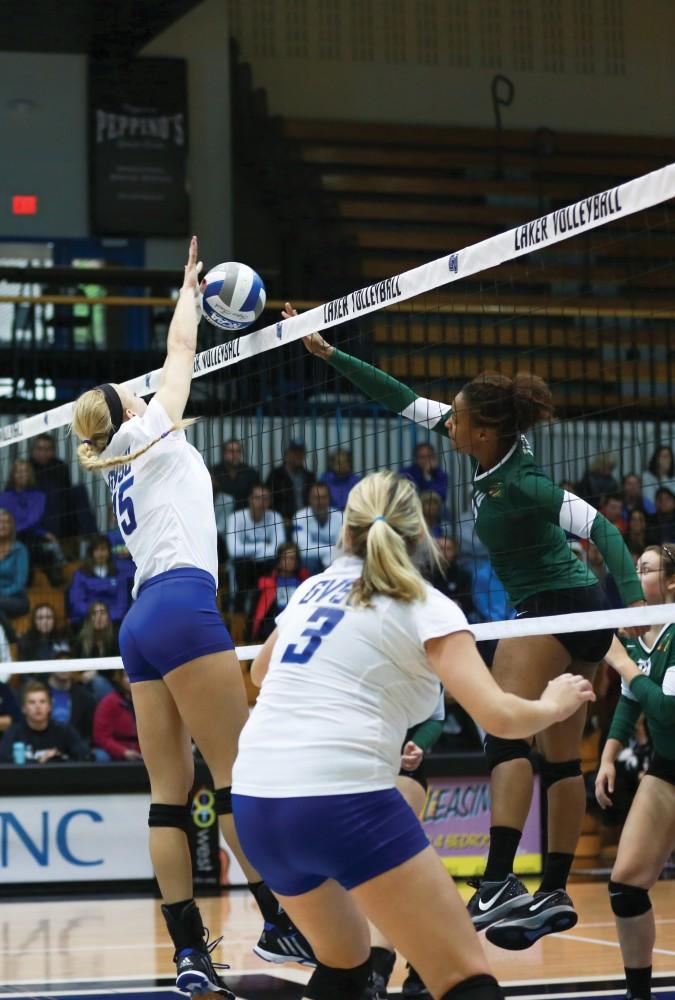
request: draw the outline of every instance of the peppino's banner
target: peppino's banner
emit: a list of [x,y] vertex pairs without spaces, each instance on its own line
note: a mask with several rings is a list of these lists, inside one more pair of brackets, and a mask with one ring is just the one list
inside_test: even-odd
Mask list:
[[184,236],[189,230],[189,209],[186,168],[188,147],[186,65],[184,60],[172,58],[144,58],[120,64],[91,59],[89,65],[89,121],[90,209],[92,231],[98,235]]
[[[465,877],[483,874],[489,846],[490,812],[490,787],[488,777],[437,778],[430,779],[424,809],[421,817],[425,832],[451,875]],[[532,804],[515,861],[514,872],[526,874],[540,872],[542,868],[539,777],[535,775]]]

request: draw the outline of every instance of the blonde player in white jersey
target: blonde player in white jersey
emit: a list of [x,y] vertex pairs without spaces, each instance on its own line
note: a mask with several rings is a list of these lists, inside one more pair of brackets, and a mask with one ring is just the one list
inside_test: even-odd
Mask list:
[[481,726],[506,738],[525,738],[571,715],[594,696],[589,681],[567,674],[551,682],[540,699],[529,701],[501,690],[483,663],[462,610],[424,581],[411,560],[417,546],[430,540],[413,484],[390,473],[375,473],[352,488],[345,512],[343,544],[347,554],[297,589],[254,663],[252,677],[263,689],[242,735],[233,774],[233,812],[242,846],[313,947],[319,963],[304,995],[319,1000],[361,1000],[368,978],[370,946],[367,916],[417,969],[433,997],[445,1000],[493,1000],[502,996],[465,907],[415,815],[395,787],[405,730],[431,715],[438,699],[438,680]]
[[312,955],[240,849],[231,815],[231,771],[241,729],[249,714],[241,671],[230,636],[217,609],[217,536],[210,476],[199,452],[185,440],[183,413],[190,391],[198,327],[196,300],[201,263],[197,262],[197,239],[192,239],[182,287],[168,333],[167,350],[160,387],[149,405],[120,386],[105,384],[82,394],[75,406],[72,429],[81,441],[77,455],[84,469],[102,473],[110,489],[118,523],[137,568],[133,591],[135,600],[120,630],[120,649],[131,686],[142,754],[151,783],[150,852],[164,903],[162,908],[176,951],[177,987],[191,993],[214,990],[233,998],[214,970],[199,911],[194,901],[187,833],[190,821],[188,798],[194,779],[191,735],[205,758],[215,785],[215,805],[223,832],[249,879],[249,885],[265,918],[265,930],[255,950],[269,960],[314,962]]

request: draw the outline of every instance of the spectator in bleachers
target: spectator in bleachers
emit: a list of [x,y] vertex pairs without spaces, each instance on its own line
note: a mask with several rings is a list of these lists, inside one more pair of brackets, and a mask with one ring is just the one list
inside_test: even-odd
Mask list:
[[210,470],[214,484],[214,494],[224,493],[229,495],[234,499],[236,511],[245,508],[252,489],[259,482],[260,476],[258,472],[250,466],[246,465],[243,460],[243,449],[241,441],[233,438],[225,441],[222,447],[222,461],[214,466]]
[[343,448],[338,448],[329,454],[328,461],[329,469],[320,476],[319,481],[327,485],[330,493],[331,506],[339,511],[344,511],[349,493],[353,486],[362,478],[353,472],[351,451]]
[[446,504],[448,485],[448,476],[444,469],[439,465],[436,450],[430,442],[420,442],[415,449],[413,463],[400,469],[401,474],[407,476],[416,486],[420,493],[431,490],[440,496],[443,506]]
[[72,484],[67,464],[56,456],[54,440],[50,434],[44,433],[38,435],[33,439],[29,459],[34,475],[36,488],[46,495],[46,507],[43,522],[44,528],[55,535],[61,541],[71,539],[76,552],[76,536],[92,534],[97,530],[96,519],[92,511],[88,493],[84,484]]
[[473,562],[465,564],[472,574],[472,584],[471,593],[475,611],[475,620],[479,622],[500,621],[510,619],[513,615],[513,609],[510,604],[503,585],[497,576],[489,559],[476,558]]
[[675,485],[672,489],[662,484],[656,491],[655,496],[656,514],[648,520],[647,536],[649,545],[662,545],[666,543],[675,543]]
[[87,610],[95,600],[106,604],[112,621],[116,624],[120,623],[129,606],[129,577],[120,572],[117,560],[113,557],[111,544],[106,535],[96,535],[89,543],[86,557],[81,568],[74,573],[68,592],[69,617],[74,624],[80,624],[86,616]]
[[4,733],[12,723],[20,721],[21,717],[21,712],[18,703],[10,685],[4,681],[0,681],[0,733]]
[[622,513],[623,509],[623,498],[621,493],[610,493],[605,496],[605,500],[600,509],[605,518],[620,532],[623,534],[627,531],[627,522],[624,518]]
[[314,476],[306,468],[306,451],[304,442],[299,440],[291,440],[284,451],[283,464],[273,469],[268,478],[266,483],[271,493],[273,509],[279,512],[289,526],[295,512],[306,506],[308,502],[309,489],[314,481]]
[[321,572],[329,566],[333,557],[333,551],[338,541],[342,527],[343,513],[331,507],[329,489],[325,483],[316,483],[309,488],[309,504],[295,513],[292,530],[294,539],[297,544],[302,562],[311,574]]
[[619,487],[613,472],[616,465],[616,459],[612,454],[605,452],[599,452],[588,464],[587,468],[577,486],[576,494],[596,508],[600,508],[608,494],[618,494]]
[[478,537],[475,531],[475,519],[472,510],[463,510],[458,517],[456,536],[459,545],[460,557],[463,561],[468,561],[476,559],[488,559],[488,550]]
[[113,690],[98,703],[94,712],[93,727],[93,748],[104,751],[113,760],[142,760],[135,718],[132,705],[130,683],[124,669],[119,669],[108,673]]
[[8,619],[20,617],[29,611],[29,602],[27,592],[29,573],[29,556],[25,545],[16,539],[16,527],[13,515],[7,510],[0,507],[0,612]]
[[457,540],[450,535],[444,534],[435,539],[442,559],[440,566],[433,565],[423,575],[433,586],[460,606],[469,620],[473,620],[475,613],[472,591],[472,580],[470,572],[459,564],[458,560],[459,550]]
[[21,692],[21,702],[23,717],[20,721],[12,723],[5,732],[0,745],[0,763],[11,763],[13,759],[13,743],[24,743],[26,762],[34,762],[45,763],[51,760],[67,759],[74,760],[84,760],[89,758],[90,754],[89,748],[72,726],[58,723],[51,719],[51,699],[49,688],[41,681],[30,680],[24,686]]
[[659,445],[654,452],[642,477],[643,489],[643,496],[655,504],[656,498],[656,491],[660,485],[664,485],[675,489],[675,460],[672,447],[665,445]]
[[57,628],[55,610],[51,604],[45,602],[38,605],[33,609],[30,628],[18,640],[18,657],[19,661],[44,660],[52,660],[70,653],[70,643],[66,634],[61,630]]
[[89,746],[92,740],[92,728],[95,700],[84,684],[77,680],[71,672],[55,671],[48,676],[47,683],[50,691],[52,708],[51,717],[55,722],[65,725],[70,724]]
[[297,545],[291,541],[278,546],[276,565],[269,575],[261,577],[258,582],[258,597],[254,613],[251,637],[257,641],[263,641],[271,634],[275,626],[275,617],[283,611],[299,584],[309,577],[309,571],[300,565],[300,554]]
[[637,559],[647,546],[647,532],[648,522],[644,510],[636,508],[630,512],[628,519],[628,526],[624,537],[627,547],[634,558]]
[[440,539],[443,535],[448,533],[448,527],[447,523],[443,518],[443,503],[438,493],[431,490],[425,490],[420,493],[420,500],[422,507],[423,516],[428,528],[429,532],[434,539]]
[[72,514],[70,502],[71,478],[67,464],[56,456],[55,444],[51,434],[41,432],[32,439],[29,457],[29,461],[33,471],[36,488],[44,493],[46,498],[46,508],[43,523],[45,528],[58,537],[65,537],[72,532]]
[[73,653],[75,658],[95,658],[119,655],[119,649],[117,633],[109,614],[106,604],[101,601],[95,601],[90,606],[83,624],[73,643]]
[[216,482],[212,474],[212,483],[214,492],[213,497],[215,515],[218,540],[218,560],[220,564],[227,559],[227,548],[226,544],[227,526],[228,519],[236,511],[236,503],[234,497],[229,494],[216,491]]
[[44,569],[52,586],[62,586],[63,582],[62,566],[64,561],[58,538],[43,525],[46,509],[46,496],[44,492],[35,488],[35,477],[30,462],[24,459],[18,459],[13,463],[5,490],[0,495],[0,507],[10,512],[14,518],[16,527],[16,534],[29,550],[32,565]]
[[233,564],[236,584],[234,610],[238,612],[249,611],[253,594],[256,590],[258,579],[272,571],[279,545],[286,540],[286,531],[283,519],[276,510],[270,510],[271,498],[269,488],[257,484],[251,491],[247,509],[235,511],[228,519],[226,541],[229,554]]
[[622,484],[622,497],[623,501],[622,516],[625,521],[628,522],[630,513],[636,509],[641,510],[648,516],[655,514],[655,505],[649,500],[644,497],[641,478],[635,472],[630,472],[623,477]]

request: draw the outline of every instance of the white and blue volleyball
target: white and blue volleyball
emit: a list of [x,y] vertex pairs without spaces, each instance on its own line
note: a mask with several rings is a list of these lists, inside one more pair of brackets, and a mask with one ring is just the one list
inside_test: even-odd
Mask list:
[[229,331],[240,331],[252,324],[262,313],[266,300],[265,287],[261,278],[253,269],[243,263],[233,262],[226,262],[213,267],[205,276],[202,283],[202,297],[203,313],[208,322],[221,329]]

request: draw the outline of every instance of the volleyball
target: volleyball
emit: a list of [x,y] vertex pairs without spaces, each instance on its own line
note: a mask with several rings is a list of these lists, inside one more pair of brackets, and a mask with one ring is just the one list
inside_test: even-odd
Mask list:
[[253,269],[243,263],[233,262],[225,262],[213,267],[205,276],[202,283],[202,297],[203,313],[208,322],[221,329],[231,331],[243,330],[255,321],[263,311],[266,300],[266,292],[262,279]]

